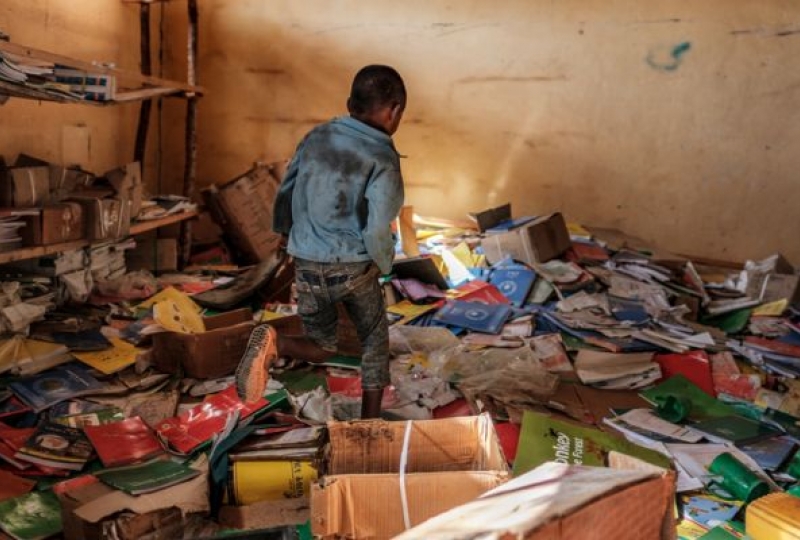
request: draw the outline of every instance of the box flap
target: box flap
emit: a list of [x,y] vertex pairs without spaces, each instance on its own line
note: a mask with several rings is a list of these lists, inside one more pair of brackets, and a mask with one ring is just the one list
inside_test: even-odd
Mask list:
[[[312,533],[327,538],[389,538],[405,531],[400,474],[356,474],[352,475],[330,476],[311,486],[311,517]],[[462,472],[411,473],[404,476],[409,523],[413,526],[427,519],[473,499],[506,481],[508,474],[504,472]]]
[[329,474],[398,473],[406,427],[410,425],[407,472],[417,472],[481,470],[504,471],[508,468],[489,414],[477,416],[431,420],[389,422],[381,420],[371,420],[329,423],[330,447]]

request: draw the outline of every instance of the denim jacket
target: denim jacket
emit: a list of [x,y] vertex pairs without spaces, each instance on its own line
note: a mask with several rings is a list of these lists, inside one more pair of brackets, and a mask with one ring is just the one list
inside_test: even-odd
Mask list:
[[273,231],[289,236],[288,253],[298,258],[325,263],[374,261],[385,275],[391,271],[394,247],[391,225],[403,204],[404,192],[398,154],[389,135],[351,117],[341,117],[316,127],[300,143],[289,166],[276,198],[273,219]]

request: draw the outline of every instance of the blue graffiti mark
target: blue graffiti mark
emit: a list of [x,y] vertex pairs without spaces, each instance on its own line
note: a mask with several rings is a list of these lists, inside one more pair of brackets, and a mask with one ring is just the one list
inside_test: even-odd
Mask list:
[[691,48],[691,43],[687,41],[671,47],[662,47],[650,51],[646,58],[647,63],[653,68],[662,71],[675,71],[681,64],[685,55]]

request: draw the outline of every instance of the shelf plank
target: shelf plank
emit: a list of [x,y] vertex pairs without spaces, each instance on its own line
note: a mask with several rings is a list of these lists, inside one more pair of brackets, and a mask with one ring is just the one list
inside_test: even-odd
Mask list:
[[[87,240],[79,240],[70,242],[56,244],[45,246],[39,246],[24,248],[6,252],[0,252],[0,264],[4,264],[47,256],[56,254],[61,252],[84,248],[92,244]],[[194,218],[198,215],[198,211],[190,211],[177,214],[160,219],[138,222],[131,225],[129,235],[133,236],[165,226]]]
[[203,87],[191,85],[187,83],[169,80],[151,76],[145,76],[140,73],[104,66],[49,52],[13,43],[0,40],[0,50],[24,57],[50,62],[67,66],[92,73],[98,73],[114,75],[121,79],[133,81],[143,85],[169,88],[184,92],[189,95],[201,95],[206,91]]
[[131,225],[130,230],[130,235],[135,235],[150,231],[162,227],[195,218],[200,214],[196,211],[191,211],[189,212],[184,212],[162,218],[137,222]]

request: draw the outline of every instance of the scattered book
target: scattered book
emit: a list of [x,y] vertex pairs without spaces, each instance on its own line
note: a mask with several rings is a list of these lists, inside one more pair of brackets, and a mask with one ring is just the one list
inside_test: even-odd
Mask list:
[[267,406],[269,402],[263,398],[254,403],[243,403],[237,396],[235,387],[231,386],[223,392],[209,396],[200,404],[177,416],[161,421],[157,428],[158,435],[177,451],[186,454],[211,441],[212,437],[224,429],[228,416],[237,412],[242,419]]
[[668,354],[657,354],[654,358],[661,368],[662,376],[665,379],[677,374],[681,374],[702,390],[712,397],[716,397],[711,365],[708,355],[704,351],[696,350],[684,353]]
[[103,389],[103,385],[90,374],[88,369],[78,364],[70,363],[36,375],[19,379],[9,385],[10,389],[24,402],[32,408],[37,413],[59,402]]
[[21,496],[0,502],[0,528],[14,539],[23,540],[35,540],[48,538],[62,532],[61,507],[57,497],[52,491],[36,491]]
[[93,448],[83,432],[79,429],[50,422],[44,422],[38,426],[33,434],[19,450],[15,455],[17,459],[38,465],[60,469],[64,469],[80,471],[93,455]]
[[93,426],[89,425],[84,427],[84,432],[95,449],[102,463],[107,467],[116,467],[131,464],[152,458],[164,452],[159,440],[151,429],[138,416],[116,422]]
[[660,405],[670,397],[677,398],[687,404],[689,419],[696,421],[701,421],[707,419],[736,414],[736,410],[731,406],[713,398],[690,381],[681,375],[675,375],[653,387],[640,391],[640,396],[654,406]]
[[144,463],[95,472],[95,476],[105,483],[112,487],[123,491],[131,495],[139,495],[161,490],[174,485],[182,483],[198,476],[200,472],[186,464],[168,459],[154,459]]
[[712,442],[725,443],[730,443],[740,447],[749,444],[779,436],[784,432],[768,424],[739,415],[728,415],[704,420],[690,426],[695,430],[703,434],[705,438]]
[[493,285],[516,307],[522,307],[526,300],[536,278],[535,272],[529,268],[521,267],[502,267],[492,270],[490,277],[489,283]]
[[705,495],[683,495],[680,499],[683,517],[692,521],[706,528],[711,528],[724,523],[734,518],[744,503],[740,501],[730,500],[726,500],[715,496]]
[[776,471],[781,468],[794,453],[797,447],[795,440],[787,436],[780,436],[741,446],[741,450],[758,463],[760,467],[767,471]]
[[492,305],[466,301],[452,300],[439,310],[434,318],[437,322],[484,333],[499,334],[512,311],[508,305],[498,304]]
[[583,349],[578,352],[574,364],[577,375],[584,384],[606,389],[631,389],[646,386],[661,377],[661,372],[658,364],[654,362],[652,353],[632,353],[622,354],[594,351]]
[[32,491],[37,482],[24,478],[22,478],[8,471],[0,470],[0,501],[2,501],[24,495]]

